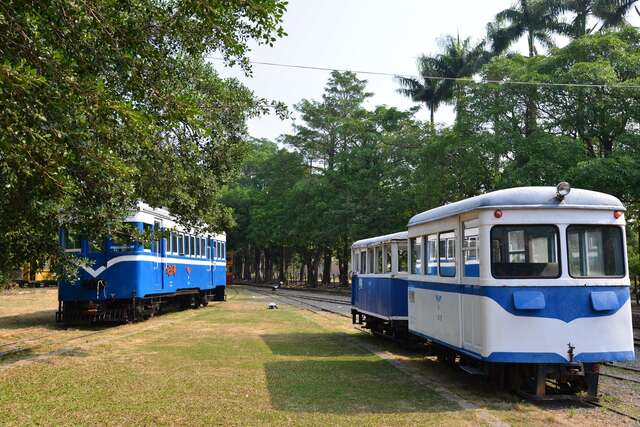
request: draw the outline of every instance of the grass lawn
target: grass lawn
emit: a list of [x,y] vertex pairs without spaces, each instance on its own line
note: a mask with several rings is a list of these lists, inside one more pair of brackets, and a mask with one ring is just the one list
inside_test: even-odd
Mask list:
[[[228,302],[211,304],[208,308],[169,314],[142,323],[111,328],[99,334],[64,342],[49,338],[50,343],[21,355],[0,359],[0,425],[44,424],[171,425],[464,425],[496,424],[491,418],[522,425],[568,423],[584,424],[589,418],[563,410],[552,414],[530,405],[504,401],[500,398],[481,401],[479,407],[465,409],[369,351],[363,345],[374,341],[354,332],[347,319],[316,315],[282,304],[278,310],[266,310],[267,300],[244,291],[231,290]],[[27,316],[23,325],[13,310],[7,317],[0,311],[0,343],[20,336],[21,328],[31,334],[40,314]],[[87,331],[57,331],[50,325],[42,327],[65,338],[83,336]],[[408,355],[408,362],[422,369],[424,358]],[[44,308],[30,306],[34,313],[42,313]],[[0,301],[0,310],[9,306]],[[488,420],[482,412],[492,414]]]

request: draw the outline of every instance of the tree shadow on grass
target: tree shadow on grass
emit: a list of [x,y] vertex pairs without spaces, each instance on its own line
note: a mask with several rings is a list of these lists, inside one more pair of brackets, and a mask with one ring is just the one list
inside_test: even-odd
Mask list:
[[370,354],[367,350],[354,345],[353,336],[343,333],[288,333],[286,334],[274,334],[262,335],[262,339],[270,349],[273,354],[283,356],[335,357],[338,356],[360,356]]
[[273,407],[279,410],[298,412],[319,412],[337,414],[379,413],[440,412],[455,410],[457,407],[430,389],[413,381],[383,360],[324,360],[268,362],[265,366],[267,385]]
[[[56,310],[42,310],[33,312],[16,315],[0,317],[0,331],[5,330],[14,330],[36,328],[43,328],[49,330],[64,330],[68,329],[94,331],[105,329],[115,326],[121,325],[123,323],[111,322],[93,323],[89,321],[81,321],[69,323],[56,323]],[[29,338],[27,335],[25,338]]]
[[56,310],[43,310],[23,314],[0,317],[0,330],[5,329],[21,329],[39,327],[49,329],[59,329],[59,327],[55,321],[55,316]]
[[78,348],[64,348],[43,353],[38,353],[33,350],[33,348],[19,348],[17,349],[0,349],[0,361],[0,367],[7,366],[25,360],[34,359],[41,356],[70,357],[87,357],[90,353]]

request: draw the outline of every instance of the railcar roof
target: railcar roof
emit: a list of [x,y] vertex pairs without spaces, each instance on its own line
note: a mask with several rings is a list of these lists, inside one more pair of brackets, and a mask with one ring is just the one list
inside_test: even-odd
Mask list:
[[353,243],[351,247],[365,247],[374,244],[384,242],[394,241],[399,240],[406,240],[408,237],[408,231],[404,231],[380,236],[364,239],[359,240]]
[[599,192],[581,189],[571,189],[570,193],[562,201],[556,200],[556,188],[549,186],[539,187],[519,187],[495,191],[452,203],[417,214],[410,219],[408,226],[412,226],[441,219],[479,209],[499,208],[503,209],[516,208],[563,208],[609,210],[625,210],[623,204],[614,196]]

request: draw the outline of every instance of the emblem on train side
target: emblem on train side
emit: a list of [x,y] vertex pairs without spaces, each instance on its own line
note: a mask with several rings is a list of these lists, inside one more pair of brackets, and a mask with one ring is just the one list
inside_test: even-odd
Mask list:
[[175,265],[168,265],[165,267],[165,271],[168,276],[175,276],[177,272],[177,269]]

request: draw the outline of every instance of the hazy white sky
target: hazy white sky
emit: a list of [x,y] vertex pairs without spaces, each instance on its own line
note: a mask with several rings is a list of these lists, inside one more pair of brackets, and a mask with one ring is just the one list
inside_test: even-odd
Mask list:
[[[249,56],[250,60],[343,69],[362,70],[414,75],[416,58],[423,53],[430,54],[438,51],[437,40],[444,35],[460,33],[461,38],[470,37],[479,41],[485,34],[486,24],[500,11],[512,5],[515,0],[290,0],[283,24],[288,36],[277,41],[274,47],[254,46]],[[262,65],[253,65],[253,77],[246,77],[239,68],[224,68],[220,62],[214,60],[214,65],[223,77],[236,77],[252,90],[257,96],[285,102],[293,113],[293,106],[303,98],[319,100],[330,73],[323,71],[292,69]],[[397,83],[392,77],[359,75],[368,81],[368,91],[375,93],[369,102],[369,106],[384,104],[406,109],[416,104],[396,93]],[[273,115],[250,120],[249,132],[252,136],[275,139],[281,134],[291,132],[291,120],[281,120]],[[453,116],[451,108],[443,107],[435,115],[438,122],[450,123]],[[418,118],[427,119],[427,113],[423,106],[418,114]]]

